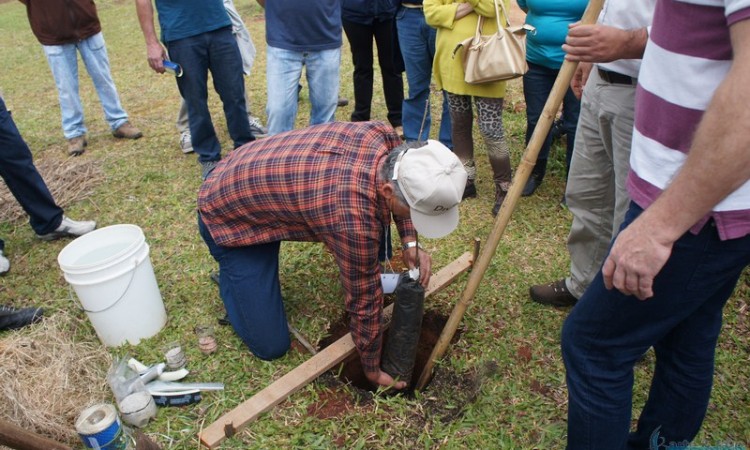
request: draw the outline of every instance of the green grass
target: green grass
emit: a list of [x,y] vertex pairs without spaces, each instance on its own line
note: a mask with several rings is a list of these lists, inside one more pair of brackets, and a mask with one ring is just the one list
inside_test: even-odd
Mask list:
[[[559,347],[560,328],[568,311],[541,307],[528,300],[528,286],[564,277],[569,266],[565,244],[571,215],[557,204],[564,189],[564,150],[556,146],[549,172],[537,195],[521,200],[462,324],[462,336],[437,367],[442,375],[458,380],[471,378],[475,384],[442,389],[437,385],[414,398],[365,396],[354,409],[334,419],[318,419],[307,412],[329,386],[321,379],[309,385],[226,442],[223,448],[453,448],[552,449],[565,447],[566,391]],[[207,274],[216,267],[195,229],[195,199],[200,180],[195,156],[181,154],[174,124],[180,99],[173,78],[152,73],[146,62],[145,47],[132,1],[100,0],[98,4],[114,76],[124,106],[146,137],[136,141],[116,141],[111,137],[89,78],[81,68],[81,91],[89,134],[89,146],[85,156],[101,166],[106,179],[93,196],[65,208],[74,218],[95,218],[101,226],[132,222],[142,227],[151,247],[151,258],[170,320],[160,334],[136,347],[113,350],[114,355],[128,353],[149,364],[160,360],[162,345],[173,340],[194,341],[193,328],[223,315],[221,301]],[[225,382],[224,393],[207,393],[200,404],[183,408],[163,408],[145,431],[165,448],[198,448],[197,432],[308,358],[297,351],[271,363],[254,358],[227,327],[218,327],[219,352],[204,358],[192,344],[186,352],[194,380]],[[0,4],[0,41],[4,70],[0,71],[0,88],[19,128],[37,158],[64,161],[65,142],[62,136],[56,90],[41,48],[29,29],[23,6],[17,2]],[[727,307],[717,355],[716,381],[708,414],[695,445],[715,445],[723,441],[750,445],[750,340],[748,336],[748,279],[745,275]],[[67,242],[39,243],[26,222],[0,223],[13,271],[0,281],[0,303],[43,306],[52,312],[66,310],[78,315],[84,325],[78,329],[76,340],[97,341],[93,330],[72,300],[55,258]],[[289,320],[314,343],[342,316],[343,304],[333,259],[317,244],[285,243],[282,250],[281,275]],[[461,226],[445,239],[425,241],[437,270],[470,249],[473,237],[486,238],[492,226],[490,211],[494,197],[486,154],[480,143],[476,157],[479,169],[478,198],[461,204]],[[246,80],[255,114],[265,117],[265,47],[263,14],[254,1],[237,3],[259,50],[253,75]],[[525,113],[513,111],[513,105],[523,101],[517,80],[508,91],[505,125],[516,166],[524,149]],[[465,276],[427,302],[427,308],[448,314],[464,288]],[[649,363],[636,367],[635,414],[644,401],[652,371]],[[230,145],[218,96],[212,92],[208,101],[225,151]],[[352,99],[351,56],[347,46],[342,51],[341,94]],[[385,120],[386,112],[377,75],[372,119]],[[305,126],[310,112],[305,88],[297,125]],[[338,120],[348,120],[351,105],[336,112]],[[497,366],[494,370],[482,371],[487,364]]]

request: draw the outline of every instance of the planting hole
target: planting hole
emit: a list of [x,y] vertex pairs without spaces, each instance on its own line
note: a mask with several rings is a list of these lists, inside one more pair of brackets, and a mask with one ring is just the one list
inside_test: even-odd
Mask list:
[[[423,318],[416,358],[409,390],[415,386],[432,352],[447,321],[447,317],[432,311],[425,311]],[[338,376],[340,380],[363,390],[376,391],[376,387],[371,384],[365,375],[360,362],[359,354],[356,352],[332,369],[333,373]],[[319,348],[325,348],[349,332],[348,318],[339,322],[331,327],[329,336],[320,341]],[[383,348],[388,338],[387,329],[384,333]],[[460,333],[458,330],[453,338],[452,343],[458,339]]]

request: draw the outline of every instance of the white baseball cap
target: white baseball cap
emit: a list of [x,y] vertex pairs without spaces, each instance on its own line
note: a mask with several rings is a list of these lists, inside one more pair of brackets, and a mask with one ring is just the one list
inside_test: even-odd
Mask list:
[[411,219],[418,233],[428,238],[440,238],[450,233],[457,227],[459,220],[458,205],[462,198],[468,175],[463,165],[455,154],[441,143],[430,139],[423,147],[404,150],[394,168],[393,180],[397,182],[410,208]]

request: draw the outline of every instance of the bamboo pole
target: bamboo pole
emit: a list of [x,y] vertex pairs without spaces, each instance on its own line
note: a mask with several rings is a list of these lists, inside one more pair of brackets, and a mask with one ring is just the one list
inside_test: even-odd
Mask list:
[[[551,125],[579,63],[565,60],[561,68],[533,133],[525,150],[514,180],[496,218],[492,229],[476,263],[473,268],[466,286],[459,301],[454,308],[421,374],[416,386],[416,390],[422,390],[431,378],[433,366],[444,354],[468,306],[472,300],[483,277],[494,255],[500,240],[520,197],[522,191],[536,162],[539,151],[550,129]],[[591,0],[581,20],[581,24],[592,24],[596,22],[602,7],[604,0]]]

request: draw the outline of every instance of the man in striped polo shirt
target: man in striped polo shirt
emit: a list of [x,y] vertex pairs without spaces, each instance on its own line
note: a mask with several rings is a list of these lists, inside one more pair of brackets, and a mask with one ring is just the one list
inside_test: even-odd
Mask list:
[[[623,226],[601,270],[566,320],[561,338],[569,392],[568,449],[612,449],[649,448],[650,442],[683,444],[692,440],[698,432],[706,412],[712,384],[715,347],[722,323],[722,311],[750,257],[750,107],[750,0],[659,0],[639,77],[628,188],[632,201]],[[632,403],[633,365],[650,346],[656,351],[656,366],[649,396],[634,433],[629,434]]]

